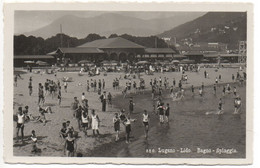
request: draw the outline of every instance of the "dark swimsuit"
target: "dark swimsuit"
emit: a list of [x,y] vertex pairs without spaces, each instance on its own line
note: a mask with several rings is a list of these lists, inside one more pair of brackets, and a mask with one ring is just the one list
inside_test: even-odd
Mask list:
[[67,139],[66,141],[67,145],[67,150],[70,152],[74,152],[74,140],[71,140],[71,141]]

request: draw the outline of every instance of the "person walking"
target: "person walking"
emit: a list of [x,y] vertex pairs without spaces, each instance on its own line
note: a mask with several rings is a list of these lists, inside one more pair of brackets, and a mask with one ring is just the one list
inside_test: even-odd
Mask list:
[[115,139],[116,143],[119,139],[120,124],[120,119],[118,113],[115,113],[115,115],[113,119],[114,129],[116,133]]
[[129,101],[129,113],[132,114],[134,110],[134,105],[135,105],[133,101],[133,100],[132,96]]
[[93,134],[93,136],[96,136],[96,132],[98,136],[100,133],[99,132],[99,128],[100,120],[98,115],[96,114],[94,108],[92,111],[91,119],[91,123]]
[[76,117],[76,113],[79,107],[79,102],[77,98],[78,97],[74,97],[74,100],[72,104],[71,103],[72,114],[73,112],[73,117]]
[[72,136],[72,132],[68,132],[68,137],[67,135],[64,147],[64,152],[67,157],[73,157],[77,148],[76,140],[75,137]]
[[130,134],[132,130],[131,129],[131,122],[135,122],[136,120],[137,119],[132,119],[131,120],[130,115],[128,115],[124,123],[126,132],[126,143],[130,143]]
[[166,123],[169,123],[169,119],[170,109],[169,103],[167,103],[165,110],[165,119]]
[[157,108],[159,113],[159,120],[161,124],[164,122],[164,106],[163,105],[165,104],[161,102]]
[[29,87],[28,85],[29,92],[29,96],[31,96],[33,91],[32,83],[33,82],[29,81]]
[[83,131],[86,137],[87,135],[88,137],[87,132],[89,126],[88,122],[89,124],[89,118],[88,113],[84,111],[82,114],[81,119]]
[[145,139],[149,138],[148,137],[149,125],[149,116],[146,109],[145,111],[144,109],[143,118],[143,123],[144,127]]
[[101,94],[100,98],[102,105],[102,111],[105,112],[106,110],[106,98],[107,100],[106,95],[106,91],[104,91],[102,95]]

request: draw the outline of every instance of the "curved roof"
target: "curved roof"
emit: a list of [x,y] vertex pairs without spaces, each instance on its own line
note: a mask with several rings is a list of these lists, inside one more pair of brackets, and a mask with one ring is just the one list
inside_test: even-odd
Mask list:
[[84,53],[93,53],[91,54],[98,53],[104,53],[103,51],[97,48],[90,48],[82,47],[80,48],[61,48],[57,49],[59,50],[63,53],[74,53],[72,54],[79,53],[77,54]]
[[82,45],[77,47],[78,48],[84,48],[82,47],[89,48],[120,48],[145,48],[145,47],[120,37],[115,37],[117,38],[101,39],[86,43]]

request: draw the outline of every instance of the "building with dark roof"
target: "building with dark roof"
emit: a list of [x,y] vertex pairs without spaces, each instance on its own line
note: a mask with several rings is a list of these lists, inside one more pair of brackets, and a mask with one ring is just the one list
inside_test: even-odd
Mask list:
[[135,60],[139,58],[145,59],[147,54],[147,57],[162,58],[172,58],[175,51],[169,48],[145,48],[145,47],[120,37],[114,37],[116,38],[101,39],[86,43],[77,47],[73,48],[59,48],[54,52],[48,54],[55,55],[60,62],[61,63],[77,63],[82,60],[89,60],[93,62],[100,62],[104,60],[115,60],[121,62],[131,61]]

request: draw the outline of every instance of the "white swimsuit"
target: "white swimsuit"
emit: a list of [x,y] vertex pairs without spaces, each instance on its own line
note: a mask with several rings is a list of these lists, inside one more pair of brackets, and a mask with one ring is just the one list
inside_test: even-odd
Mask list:
[[18,120],[17,123],[22,124],[25,122],[24,115],[25,114],[19,115],[21,114],[16,115],[18,116]]
[[93,129],[97,130],[98,128],[98,120],[97,115],[93,115],[95,116],[92,115],[92,130]]
[[88,116],[84,117],[82,114],[82,123],[88,123]]
[[146,114],[143,114],[143,122],[148,122],[148,114],[144,115]]

